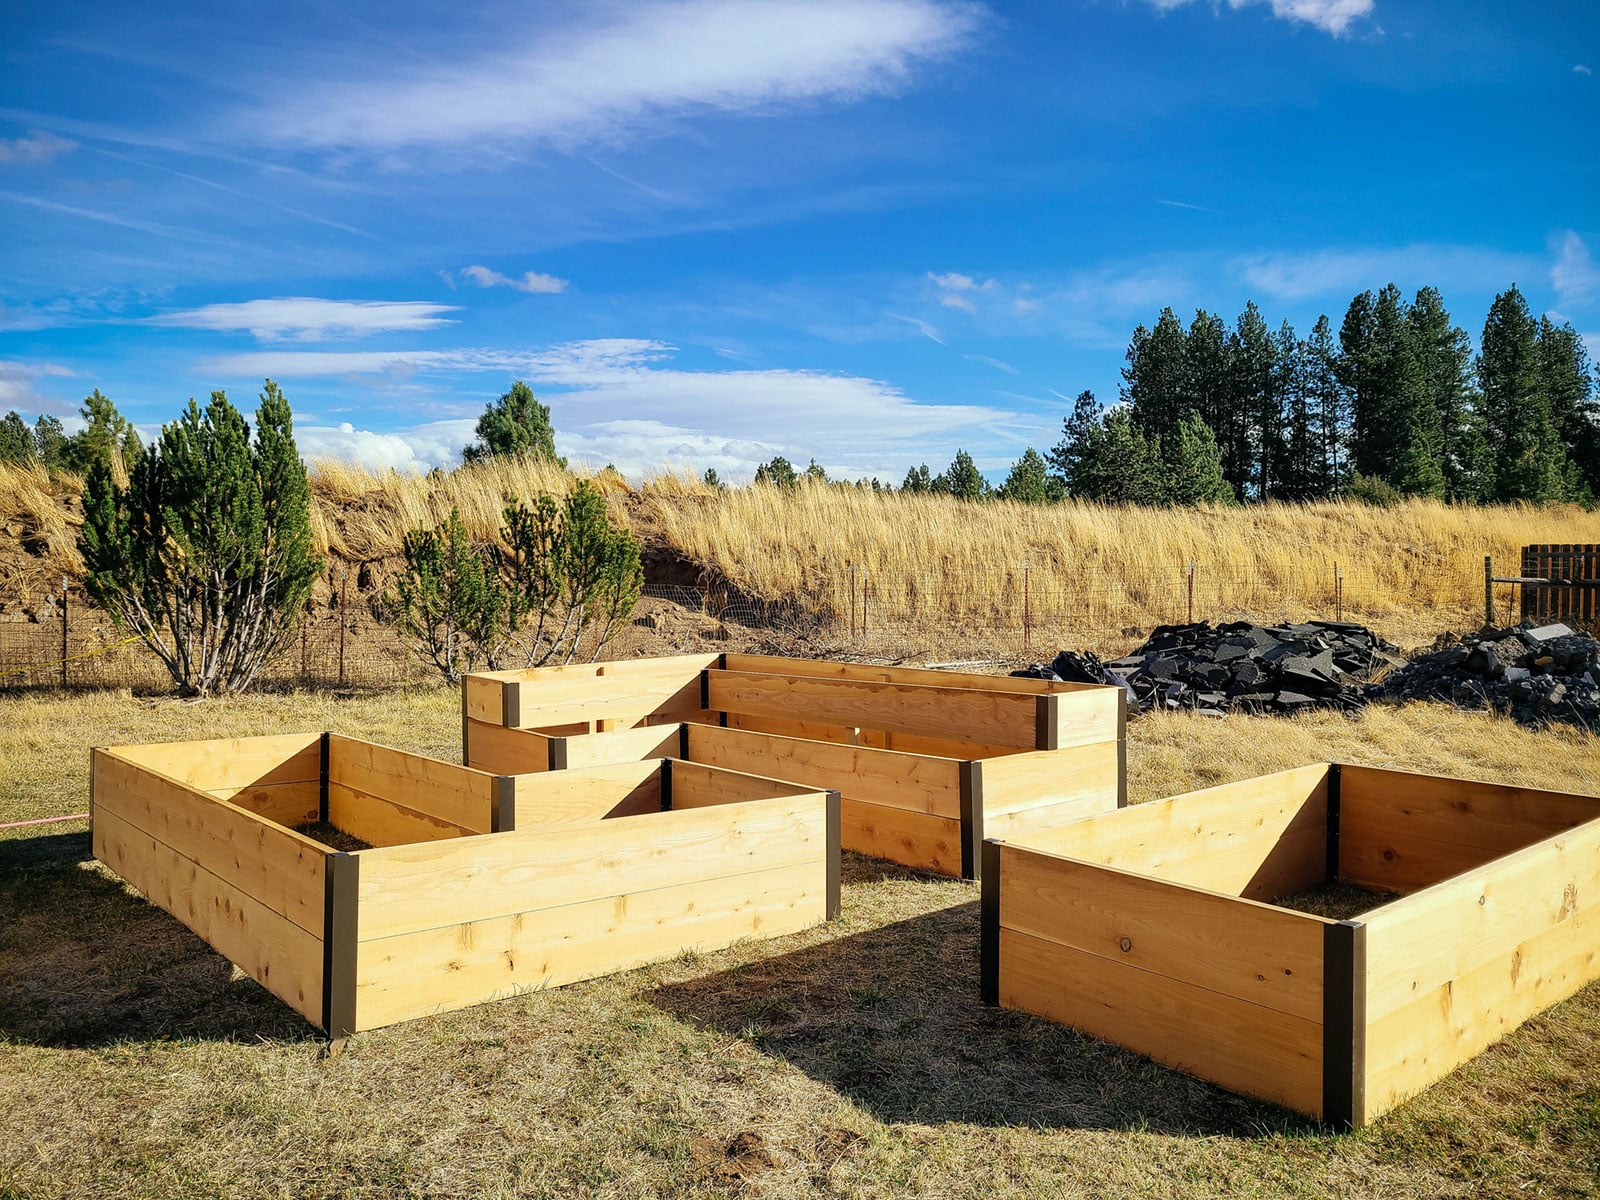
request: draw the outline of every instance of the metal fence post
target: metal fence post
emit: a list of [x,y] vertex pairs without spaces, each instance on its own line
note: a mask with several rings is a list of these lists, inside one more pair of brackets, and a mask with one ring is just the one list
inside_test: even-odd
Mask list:
[[61,685],[64,690],[68,685],[68,648],[69,644],[68,623],[68,577],[62,576],[61,599]]
[[1187,572],[1187,623],[1194,624],[1194,591],[1196,568],[1196,561],[1192,559],[1188,565]]
[[339,605],[340,615],[338,670],[338,682],[341,687],[346,684],[346,642],[347,620],[347,596],[349,569],[347,565],[342,574]]
[[1486,555],[1484,561],[1485,625],[1493,627],[1494,619],[1492,591],[1493,582],[1492,565],[1492,556]]
[[1031,628],[1031,563],[1026,559],[1024,563],[1023,585],[1023,645],[1025,649],[1029,647]]

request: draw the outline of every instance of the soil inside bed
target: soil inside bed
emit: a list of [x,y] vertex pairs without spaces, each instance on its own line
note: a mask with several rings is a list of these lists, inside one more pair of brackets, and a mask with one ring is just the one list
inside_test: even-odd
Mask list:
[[334,850],[344,852],[351,852],[370,849],[371,845],[349,834],[327,822],[317,821],[294,826],[295,831],[322,843]]
[[1399,898],[1398,894],[1342,882],[1324,884],[1274,900],[1276,906],[1334,920],[1349,920]]

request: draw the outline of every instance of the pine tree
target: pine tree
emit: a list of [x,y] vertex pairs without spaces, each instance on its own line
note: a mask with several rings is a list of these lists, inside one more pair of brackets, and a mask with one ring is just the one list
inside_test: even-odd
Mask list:
[[119,482],[124,481],[142,447],[132,425],[117,410],[113,402],[96,388],[84,401],[80,413],[86,423],[84,429],[66,439],[60,451],[62,466],[86,475],[92,467],[102,463],[110,466]]
[[1013,465],[1005,481],[996,492],[997,498],[1032,504],[1051,503],[1061,498],[1061,486],[1049,476],[1046,461],[1037,451],[1030,447]]
[[1342,493],[1347,484],[1348,466],[1345,457],[1349,409],[1347,392],[1339,377],[1339,357],[1328,316],[1320,316],[1303,348],[1308,402],[1313,411],[1318,442],[1320,465],[1313,497],[1326,497]]
[[1086,437],[1099,421],[1101,409],[1092,391],[1084,389],[1076,397],[1071,414],[1063,420],[1063,438],[1047,454],[1054,481],[1058,483],[1063,492],[1070,490],[1069,481],[1077,470],[1081,447]]
[[477,441],[464,448],[463,459],[468,464],[499,456],[520,456],[549,461],[565,467],[565,460],[556,455],[549,407],[540,403],[527,385],[519,380],[495,402],[486,407],[476,426]]
[[1386,477],[1390,447],[1386,444],[1377,379],[1375,340],[1375,317],[1376,297],[1370,290],[1353,297],[1345,314],[1339,335],[1340,353],[1337,363],[1339,379],[1349,398],[1350,422],[1348,469],[1350,473],[1370,477]]
[[294,444],[289,406],[270,379],[261,397],[254,442],[248,424],[219,391],[202,412],[192,399],[180,419],[162,428],[160,439],[135,461],[126,489],[114,479],[113,463],[103,456],[90,464],[85,491],[85,521],[80,533],[90,595],[120,627],[134,633],[162,661],[185,696],[248,689],[262,666],[284,646],[322,564],[312,547],[307,476]]
[[0,463],[30,464],[38,462],[37,454],[31,432],[27,424],[17,412],[11,410],[0,424]]
[[1255,499],[1266,499],[1274,494],[1277,468],[1282,459],[1282,417],[1277,388],[1276,346],[1261,313],[1252,300],[1240,316],[1228,343],[1228,368],[1230,402],[1224,428],[1216,430],[1225,464],[1232,458],[1246,481],[1246,494]]
[[958,449],[954,460],[943,476],[949,493],[959,499],[974,500],[985,498],[990,489],[988,483],[977,469],[971,456],[966,451]]
[[829,481],[825,469],[818,464],[813,456],[807,468],[800,474],[803,481],[809,484],[825,484]]
[[67,440],[61,420],[53,415],[41,415],[36,421],[33,430],[33,436],[37,458],[48,471],[65,467],[66,446]]
[[1588,357],[1582,340],[1569,322],[1557,327],[1547,316],[1540,319],[1537,337],[1537,355],[1540,386],[1546,396],[1559,437],[1589,498],[1600,496],[1600,404],[1597,400]]
[[714,467],[708,467],[703,474],[702,479],[703,486],[715,490],[726,490],[726,486],[722,482],[718,473]]
[[1233,456],[1243,443],[1236,436],[1230,444],[1222,435],[1236,414],[1232,405],[1227,326],[1221,317],[1198,308],[1188,330],[1185,346],[1185,390],[1190,411],[1196,412],[1211,430],[1221,452],[1224,475],[1234,490],[1235,498],[1242,498],[1249,481],[1250,466],[1247,458],[1239,460]]
[[1324,474],[1319,434],[1317,405],[1311,389],[1310,350],[1297,336],[1286,319],[1274,336],[1276,377],[1275,381],[1283,416],[1282,436],[1275,441],[1268,440],[1268,446],[1276,445],[1281,454],[1280,466],[1274,474],[1277,480],[1274,498],[1304,502],[1321,494]]
[[1126,353],[1126,365],[1123,370],[1122,398],[1128,406],[1130,415],[1149,439],[1162,443],[1172,436],[1189,407],[1185,365],[1186,333],[1171,308],[1164,308],[1153,330],[1137,329]]
[[1233,487],[1223,476],[1220,451],[1213,432],[1197,413],[1191,413],[1181,421],[1173,436],[1172,450],[1165,456],[1167,477],[1163,498],[1168,503],[1187,506],[1204,503],[1233,504],[1237,502]]
[[1485,436],[1491,452],[1494,474],[1491,498],[1499,501],[1526,500],[1541,502],[1566,498],[1570,483],[1568,462],[1540,378],[1537,345],[1537,327],[1519,290],[1514,285],[1494,300],[1483,330],[1478,368],[1485,423]]
[[1067,481],[1071,494],[1081,498],[1111,504],[1153,505],[1165,502],[1167,493],[1163,468],[1157,448],[1133,420],[1126,407],[1119,406],[1105,413],[1087,432],[1078,445],[1077,460]]
[[793,466],[785,456],[777,455],[768,462],[758,466],[754,479],[755,484],[763,484],[784,490],[795,490],[798,486],[798,475]]
[[1482,494],[1483,481],[1477,475],[1482,460],[1481,431],[1471,379],[1471,348],[1466,331],[1453,326],[1439,290],[1427,286],[1418,291],[1408,313],[1408,339],[1420,378],[1423,400],[1433,411],[1422,434],[1428,442],[1437,441],[1437,453],[1443,480],[1443,494],[1452,500],[1475,500]]
[[923,463],[918,467],[909,468],[901,487],[902,492],[915,494],[932,492],[932,480],[927,464]]

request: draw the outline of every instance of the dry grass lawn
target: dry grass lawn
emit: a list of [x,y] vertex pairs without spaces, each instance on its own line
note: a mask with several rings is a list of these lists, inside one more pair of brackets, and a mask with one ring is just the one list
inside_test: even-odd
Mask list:
[[[1245,1100],[1039,1019],[984,1008],[976,999],[977,905],[973,887],[848,857],[843,920],[821,929],[364,1034],[327,1062],[315,1033],[284,1006],[91,861],[82,826],[0,833],[0,870],[0,1198],[93,1197],[922,1196],[1382,1197],[1595,1195],[1600,1174],[1600,986],[1586,989],[1364,1133],[1336,1138],[1288,1112]],[[1490,717],[1418,706],[1298,719],[1152,717],[1131,726],[1129,760],[1135,801],[1326,756],[1587,791],[1600,789],[1600,740],[1581,731],[1531,732]],[[0,821],[82,809],[89,744],[329,728],[448,757],[459,733],[456,695],[432,689],[370,696],[287,695],[190,705],[111,695],[43,696],[0,701]]]

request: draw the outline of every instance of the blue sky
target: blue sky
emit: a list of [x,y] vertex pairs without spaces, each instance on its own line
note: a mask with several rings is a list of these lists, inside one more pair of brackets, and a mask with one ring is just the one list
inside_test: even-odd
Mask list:
[[94,386],[150,428],[217,387],[250,408],[264,375],[279,380],[295,408],[302,451],[406,468],[451,464],[485,404],[520,376],[549,404],[564,452],[635,475],[670,462],[741,478],[772,454],[897,481],[911,463],[945,466],[960,446],[997,474],[1027,446],[1049,447],[1079,389],[1113,399],[1128,334],[1167,304],[1235,316],[1248,299],[1302,331],[1367,287],[1438,285],[1457,321],[1476,337],[1492,295],[1512,282],[1600,349],[1600,5],[1587,0],[1065,0],[1034,5],[928,0],[693,0],[561,3],[29,3],[0,3],[0,408],[70,415]]

